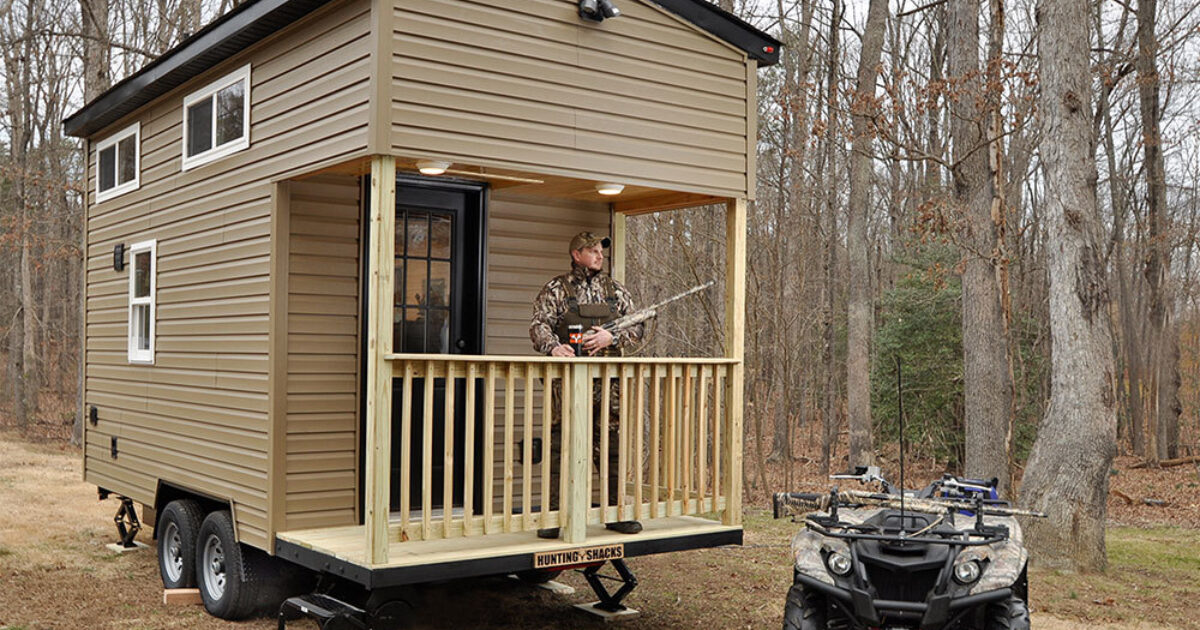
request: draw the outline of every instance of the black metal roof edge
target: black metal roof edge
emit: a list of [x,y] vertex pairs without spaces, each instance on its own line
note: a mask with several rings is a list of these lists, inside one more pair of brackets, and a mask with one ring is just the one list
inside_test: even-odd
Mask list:
[[737,47],[743,50],[762,67],[773,65],[778,62],[782,42],[762,31],[733,14],[706,0],[649,0],[654,3],[681,17]]
[[[62,122],[66,135],[85,137],[213,67],[247,46],[241,45],[226,51],[229,44],[245,44],[240,41],[249,34],[253,42],[260,40],[325,4],[330,0],[249,0],[215,20],[138,71],[113,86]],[[259,36],[251,35],[252,31],[266,31]]]

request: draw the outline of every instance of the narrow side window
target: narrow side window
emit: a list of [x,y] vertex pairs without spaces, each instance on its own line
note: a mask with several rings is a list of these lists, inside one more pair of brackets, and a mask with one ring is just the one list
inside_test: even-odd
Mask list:
[[133,124],[96,144],[96,201],[100,202],[137,189],[140,184],[140,123]]
[[130,247],[129,284],[129,306],[128,359],[130,363],[153,364],[154,360],[156,273],[156,240],[151,240],[134,244]]
[[247,65],[187,96],[183,103],[183,171],[249,147],[250,66]]

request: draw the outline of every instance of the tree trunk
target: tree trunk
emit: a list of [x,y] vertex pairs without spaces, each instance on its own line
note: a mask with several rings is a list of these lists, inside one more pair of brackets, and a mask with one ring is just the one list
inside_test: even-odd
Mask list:
[[1143,134],[1144,166],[1147,188],[1147,218],[1149,243],[1143,272],[1149,292],[1148,372],[1151,376],[1154,434],[1156,449],[1147,455],[1156,459],[1168,459],[1172,446],[1168,437],[1171,425],[1177,425],[1178,417],[1171,384],[1175,381],[1178,369],[1168,332],[1171,319],[1171,300],[1167,293],[1165,277],[1170,265],[1170,249],[1167,241],[1166,192],[1164,157],[1162,152],[1160,127],[1161,111],[1159,102],[1160,80],[1155,59],[1159,47],[1155,32],[1157,0],[1139,0],[1137,12],[1137,37],[1138,51],[1135,63],[1138,78],[1137,85]]
[[1106,562],[1104,531],[1109,470],[1115,453],[1115,401],[1108,292],[1102,254],[1096,198],[1096,174],[1091,119],[1088,21],[1079,19],[1089,11],[1088,0],[1040,0],[1037,10],[1039,35],[1038,57],[1041,80],[1042,160],[1045,171],[1048,276],[1052,351],[1050,400],[1022,482],[1022,504],[1047,513],[1050,518],[1029,520],[1026,538],[1033,559],[1040,564],[1079,570],[1101,570]]
[[871,130],[871,116],[877,108],[875,94],[888,10],[887,0],[870,0],[858,67],[856,88],[850,108],[852,119],[852,152],[850,158],[849,206],[847,232],[849,290],[848,313],[847,397],[850,439],[849,466],[868,465],[874,462],[870,392],[870,354],[873,319],[867,219],[869,215],[873,134]]
[[998,478],[1003,488],[1008,486],[1008,451],[1012,405],[1012,392],[1003,289],[999,281],[1003,270],[1003,185],[997,186],[1000,168],[995,146],[1000,144],[998,129],[990,141],[982,130],[996,126],[992,120],[998,104],[988,93],[1000,87],[987,84],[979,67],[979,5],[977,0],[953,1],[948,6],[949,34],[948,59],[950,79],[958,86],[949,100],[952,112],[951,133],[954,149],[953,177],[956,203],[966,217],[960,235],[965,262],[962,278],[962,324],[964,384],[965,472],[974,478]]
[[[824,374],[822,408],[821,472],[825,477],[831,472],[832,458],[838,428],[835,350],[836,335],[835,316],[837,289],[837,250],[838,246],[837,225],[838,204],[835,194],[826,187],[823,191],[826,203],[822,215],[824,243],[823,269],[824,273],[822,309],[822,363]],[[840,57],[839,36],[842,7],[842,0],[834,0],[829,35],[829,55],[826,82],[826,102],[827,112],[823,143],[824,152],[816,176],[818,183],[827,177],[825,173],[835,174],[835,143],[838,136],[837,114],[837,93],[838,61]],[[837,178],[828,176],[831,181]]]

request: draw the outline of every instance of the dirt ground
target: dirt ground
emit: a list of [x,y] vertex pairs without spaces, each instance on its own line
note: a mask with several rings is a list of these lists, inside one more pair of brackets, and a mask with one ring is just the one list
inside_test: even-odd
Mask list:
[[[166,606],[161,603],[162,590],[152,549],[120,555],[104,548],[116,538],[112,521],[117,502],[96,500],[95,488],[82,482],[79,452],[58,442],[34,443],[0,429],[0,523],[0,630],[59,628],[157,629],[162,628],[275,628],[274,620],[262,619],[235,624],[209,617],[200,606]],[[643,614],[616,627],[646,629],[685,628],[777,628],[781,626],[783,599],[791,579],[787,542],[796,525],[770,519],[764,510],[747,511],[745,545],[631,559],[630,564],[641,582],[627,602]],[[1200,590],[1186,584],[1157,596],[1150,595],[1158,581],[1196,582],[1200,559],[1139,566],[1141,530],[1122,530],[1110,545],[1110,555],[1128,553],[1131,579],[1112,575],[1119,565],[1100,578],[1034,572],[1033,579],[1034,627],[1046,630],[1159,630],[1163,628],[1200,628],[1175,602],[1195,602]],[[424,587],[417,596],[415,615],[427,628],[600,628],[608,626],[570,607],[590,600],[591,594],[581,576],[568,573],[559,580],[576,588],[574,595],[557,595],[504,578],[469,580]],[[1194,471],[1178,471],[1178,479],[1151,480],[1152,471],[1121,472],[1113,481],[1137,502],[1150,493],[1184,490],[1197,479]],[[1116,505],[1121,522],[1146,526],[1161,522],[1167,506],[1142,508]],[[1191,548],[1200,547],[1200,537],[1178,541],[1178,531],[1155,529],[1154,535]],[[1195,506],[1174,497],[1173,502],[1187,514]],[[1147,591],[1135,598],[1118,595],[1133,588]],[[149,529],[138,538],[152,547]],[[316,627],[298,621],[294,627]]]

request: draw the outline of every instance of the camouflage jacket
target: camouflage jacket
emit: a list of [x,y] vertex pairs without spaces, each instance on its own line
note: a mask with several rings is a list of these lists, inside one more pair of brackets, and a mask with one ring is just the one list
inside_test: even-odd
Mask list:
[[[573,294],[581,304],[603,303],[608,296],[604,272],[594,272],[573,263],[571,271],[554,278],[543,287],[535,300],[529,332],[535,350],[541,354],[548,355],[561,342],[554,332],[568,308],[568,300]],[[614,334],[613,346],[624,349],[638,342],[643,336],[644,324],[638,324]],[[613,279],[618,316],[624,316],[635,310],[631,296],[623,285]]]

